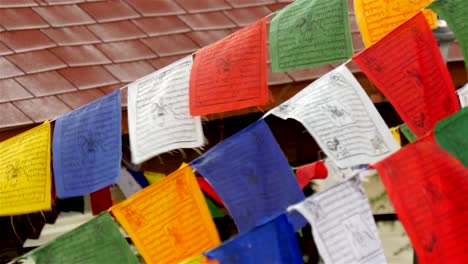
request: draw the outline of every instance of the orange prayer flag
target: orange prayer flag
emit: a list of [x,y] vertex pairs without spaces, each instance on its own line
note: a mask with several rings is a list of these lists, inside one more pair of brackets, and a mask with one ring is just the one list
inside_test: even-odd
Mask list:
[[354,56],[353,58],[360,68],[388,99],[411,130],[419,137],[432,130],[438,121],[454,113],[460,108],[452,80],[438,48],[437,43],[422,13],[421,12],[369,48]]
[[268,101],[268,91],[266,69],[266,18],[252,24],[213,44],[198,51],[195,57],[190,79],[190,112],[192,116],[197,116],[239,109],[252,106],[265,105]]
[[191,167],[186,166],[142,190],[123,202],[111,208],[111,211],[126,231],[147,263],[177,263],[189,257],[200,254],[207,250],[220,245],[220,240],[216,228],[204,199],[203,195],[197,183]]
[[468,257],[468,226],[466,222],[468,215],[468,170],[457,160],[435,142],[433,136],[430,135],[405,147],[399,151],[375,165],[382,179],[388,194],[401,221],[416,251],[420,263],[467,263]]

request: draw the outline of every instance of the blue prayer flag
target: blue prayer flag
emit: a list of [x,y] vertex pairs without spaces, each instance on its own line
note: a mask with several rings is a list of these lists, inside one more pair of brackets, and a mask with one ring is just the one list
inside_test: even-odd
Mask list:
[[240,263],[247,264],[267,263],[274,264],[290,264],[303,263],[301,254],[293,227],[289,222],[287,216],[283,213],[270,221],[259,226],[249,232],[241,234],[226,242],[214,249],[205,253],[206,256],[212,259],[216,259],[219,263],[226,264],[236,264]]
[[120,173],[121,151],[121,94],[118,90],[62,116],[56,120],[53,141],[53,163],[55,182],[57,193],[60,198],[64,198],[84,195],[98,190],[117,182]]
[[[222,142],[218,144],[191,163],[192,167],[199,171],[209,182],[223,201],[233,218],[239,231],[244,232],[255,227],[261,219],[284,211],[288,206],[304,200],[304,196],[287,161],[268,126],[262,119]],[[296,230],[305,225],[305,219],[297,214],[291,216],[291,220]]]

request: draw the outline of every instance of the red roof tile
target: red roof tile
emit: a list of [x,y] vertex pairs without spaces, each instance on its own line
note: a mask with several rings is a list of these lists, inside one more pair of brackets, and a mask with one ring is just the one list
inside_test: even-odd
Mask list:
[[354,51],[354,53],[356,53],[366,48],[363,42],[362,38],[359,32],[353,32],[351,33],[353,45]]
[[9,61],[3,57],[0,57],[0,79],[8,78],[17,76],[24,75],[24,74],[19,68]]
[[180,54],[182,55],[169,56],[153,59],[149,60],[149,61],[152,65],[154,67],[157,69],[160,69],[176,61],[185,57],[190,54]]
[[144,0],[125,0],[142,15],[145,16],[154,16],[173,15],[182,14],[186,13],[183,8],[173,1],[169,0],[154,0],[150,1]]
[[272,4],[267,6],[272,12],[275,12],[283,8],[289,4],[287,3],[280,3],[276,4]]
[[216,11],[230,9],[232,8],[229,4],[224,1],[220,0],[195,0],[197,1],[191,0],[176,0],[182,7],[190,13],[207,12],[212,11]]
[[[458,42],[453,42],[449,50],[448,59],[448,61],[463,61],[463,57],[460,46]],[[467,57],[466,59],[468,59]]]
[[69,4],[72,4],[85,2],[85,0],[41,0],[46,2],[50,5]]
[[73,26],[71,27],[53,28],[41,29],[41,31],[47,35],[51,39],[60,46],[79,45],[89,44],[102,42],[91,32],[84,26]]
[[75,67],[59,70],[59,73],[76,87],[79,89],[87,89],[105,86],[115,84],[120,82],[112,76],[108,71],[101,66],[89,66],[87,67]]
[[35,96],[43,96],[74,91],[77,89],[70,83],[58,73],[54,71],[50,71],[44,73],[32,74],[25,76],[15,78],[19,83]]
[[243,27],[255,22],[268,15],[272,12],[267,8],[263,6],[259,7],[242,8],[225,11],[224,11],[226,15],[238,25],[238,26]]
[[2,113],[0,116],[0,123],[2,127],[12,127],[24,125],[33,123],[32,122],[32,120],[23,113],[11,103],[2,103],[0,106]]
[[223,30],[219,30],[197,31],[193,31],[189,33],[187,33],[187,36],[193,40],[195,42],[201,47],[206,46],[215,42],[235,32],[235,30],[233,29],[221,29]]
[[166,16],[162,17],[149,17],[136,19],[132,21],[143,31],[150,36],[157,36],[171,34],[182,33],[191,31],[189,27],[184,23],[176,16]]
[[7,54],[11,54],[14,52],[10,50],[6,45],[1,42],[0,43],[0,56],[9,55]]
[[237,26],[227,17],[221,12],[211,12],[209,13],[203,13],[187,15],[183,15],[179,16],[181,20],[183,20],[188,26],[194,30],[207,30],[214,29],[233,28]]
[[[118,85],[114,85],[102,87],[99,89],[102,91],[106,94],[110,93],[114,91],[124,87],[127,84],[120,84]],[[121,90],[121,103],[122,107],[127,107],[127,103],[128,89],[127,90],[126,88]]]
[[95,24],[87,27],[92,31],[95,35],[105,42],[127,40],[147,37],[146,34],[141,31],[136,25],[131,22],[127,21],[121,21],[119,22],[115,22],[100,24]]
[[119,64],[105,65],[105,68],[113,74],[117,78],[122,82],[128,83],[136,80],[142,77],[155,71],[155,69],[147,62],[141,61],[139,62],[135,62],[123,63]]
[[69,26],[76,25],[91,24],[95,22],[91,17],[76,5],[65,5],[61,6],[36,7],[32,8],[44,19],[51,25],[55,27]]
[[28,8],[13,8],[11,9],[0,9],[0,25],[4,27],[5,29],[10,30],[30,29],[50,27],[37,13],[35,13],[32,9]]
[[57,45],[53,42],[44,34],[39,30],[36,29],[34,30],[9,31],[0,33],[0,40],[8,46],[8,47],[16,52],[20,52],[29,51],[48,48],[56,46]]
[[41,51],[36,51],[21,53],[16,54],[7,56],[8,60],[15,64],[25,72],[29,74],[34,73],[53,70],[63,68],[67,66],[51,52],[47,50],[39,50]]
[[[18,100],[30,98],[34,97],[19,84],[13,79],[2,79],[4,80],[0,80],[0,102],[5,102]],[[2,110],[2,114],[3,116],[3,112]]]
[[26,7],[37,6],[38,4],[33,0],[0,0],[0,8],[4,8],[21,7]]
[[193,52],[201,48],[195,44],[191,39],[186,36],[181,34],[172,35],[156,37],[144,39],[140,40],[144,43],[160,56],[168,56],[188,53]]
[[127,62],[154,58],[158,56],[150,49],[139,40],[130,40],[132,41],[115,42],[96,45],[108,58],[110,58],[114,63]]
[[319,78],[320,77],[332,70],[334,68],[330,65],[326,65],[322,66],[308,69],[305,69],[288,72],[288,75],[293,78],[293,80],[297,82],[302,81],[310,80]]
[[270,4],[275,4],[275,1],[273,0],[225,0],[227,1],[233,6],[236,8],[248,7],[253,6],[258,6]]
[[31,119],[37,123],[42,122],[46,120],[51,120],[64,114],[72,110],[72,109],[65,104],[55,96],[49,96],[45,97],[42,97],[24,100],[14,102],[15,106],[17,107]]
[[124,1],[120,0],[120,1],[93,2],[90,2],[80,5],[81,8],[99,22],[108,22],[136,18],[141,16],[136,12],[128,5]]
[[102,53],[98,49],[92,45],[86,45],[82,46],[77,46],[61,47],[53,48],[52,52],[70,66],[84,66],[110,63],[111,61]]
[[56,96],[65,103],[65,104],[74,109],[89,103],[105,95],[104,94],[100,89],[89,89],[87,90],[82,90],[74,92],[63,94],[58,95]]
[[271,67],[269,64],[267,70],[268,84],[271,85],[278,85],[282,84],[291,83],[292,81],[292,80],[286,73],[278,72],[273,72],[271,71]]

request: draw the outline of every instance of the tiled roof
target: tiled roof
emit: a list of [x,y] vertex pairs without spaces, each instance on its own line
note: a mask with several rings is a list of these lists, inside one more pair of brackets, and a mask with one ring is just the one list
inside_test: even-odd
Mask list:
[[[8,128],[42,122],[46,119],[51,119],[96,99],[199,49],[222,38],[247,25],[289,4],[293,0],[89,0],[0,0],[0,129]],[[332,69],[337,65],[326,65],[321,67],[285,73],[272,73],[269,68],[268,75],[269,86],[281,85],[315,79]],[[363,47],[353,11],[352,0],[348,0],[351,26],[355,51],[360,51]],[[458,60],[462,59],[459,47],[455,44],[450,53],[450,60]],[[357,67],[352,67],[354,71],[359,71]]]

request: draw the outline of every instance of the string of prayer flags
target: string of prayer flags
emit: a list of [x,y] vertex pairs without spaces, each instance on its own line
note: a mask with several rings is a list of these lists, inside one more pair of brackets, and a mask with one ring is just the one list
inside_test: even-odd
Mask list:
[[49,121],[45,121],[43,124],[4,141],[0,143],[0,216],[9,215],[15,215],[47,210],[51,210],[51,187],[50,154],[51,128]]
[[418,139],[417,137],[406,124],[404,124],[400,126],[400,130],[403,134],[405,137],[410,143],[416,141]]
[[116,183],[120,174],[121,150],[122,141],[121,136],[121,92],[118,90],[58,118],[55,122],[53,144],[53,163],[55,184],[58,197],[63,198],[85,195]]
[[132,162],[138,164],[162,153],[181,148],[195,148],[204,145],[204,137],[200,117],[192,117],[189,112],[189,84],[190,72],[192,65],[192,56],[190,55],[138,80],[130,84],[128,88],[128,114],[129,134]]
[[465,165],[466,168],[468,168],[468,108],[463,108],[453,115],[446,118],[440,121],[437,124],[434,130],[434,135],[437,143],[450,153]]
[[[303,200],[304,196],[286,159],[265,121],[261,119],[234,135],[219,143],[195,160],[191,164],[211,185],[222,200],[230,213],[240,233],[254,228],[263,218],[282,212],[290,205]],[[304,226],[306,221],[297,214],[291,220],[296,230]]]
[[465,263],[468,258],[468,227],[465,222],[468,215],[468,171],[464,166],[429,137],[425,137],[403,148],[391,156],[375,165],[380,175],[397,214],[412,242],[421,263]]
[[312,227],[313,236],[319,252],[325,263],[386,263],[386,261],[377,230],[368,201],[367,196],[358,177],[353,177],[324,191],[318,193],[308,198],[304,201],[298,204],[291,206],[289,210],[293,209],[299,211],[308,221]]
[[393,127],[389,129],[391,130],[390,131],[394,137],[397,142],[400,147],[401,145],[401,139],[399,129],[400,131],[399,127]]
[[461,106],[462,107],[467,107],[468,105],[468,84],[464,84],[466,85],[459,89],[458,88],[457,92]]
[[202,193],[197,183],[191,167],[185,166],[139,192],[128,199],[112,207],[111,211],[126,231],[143,257],[146,263],[177,263],[189,257],[200,254],[207,250],[215,247],[221,243],[214,223]]
[[121,174],[117,183],[117,184],[123,193],[126,198],[128,198],[142,189],[142,188],[129,172],[124,168],[121,168]]
[[214,259],[223,264],[236,264],[240,263],[247,264],[270,263],[283,264],[296,264],[303,263],[301,254],[295,234],[295,232],[285,212],[273,219],[260,225],[246,233],[242,233],[232,239],[225,242],[218,247],[205,253],[209,258]]
[[406,22],[372,46],[356,55],[353,58],[360,68],[388,99],[405,122],[417,136],[421,137],[433,129],[437,121],[456,112],[459,108],[458,100],[456,96],[453,83],[440,52],[435,38],[422,13],[418,14]]
[[465,60],[465,64],[468,70],[468,23],[468,6],[466,0],[437,0],[433,2],[427,7],[433,10],[441,17],[445,20],[450,28],[453,32],[457,39],[462,51]]
[[127,242],[120,232],[118,227],[108,212],[105,212],[75,229],[42,246],[37,248],[18,258],[15,263],[43,263],[52,264],[75,263],[98,264],[105,264],[124,263],[135,264],[139,263],[137,258],[132,252]]
[[197,116],[234,110],[254,106],[265,105],[268,101],[268,94],[266,56],[266,19],[264,18],[244,28],[239,30],[217,42],[201,49],[196,54],[190,78],[190,112],[192,116]]
[[[386,35],[417,13],[434,0],[419,0],[415,1],[401,0],[394,0],[390,1],[386,0],[354,0],[354,8],[356,17],[363,41],[366,47],[370,46],[381,39]],[[437,16],[430,10],[424,10],[423,12],[426,19],[432,29],[437,28]]]
[[91,210],[93,215],[97,215],[104,211],[106,211],[113,205],[111,193],[110,188],[107,186],[97,191],[90,193],[90,198]]
[[299,0],[290,4],[276,13],[270,24],[270,53],[272,64],[271,66],[273,71],[285,71],[306,68],[343,61],[349,58],[353,55],[353,50],[348,15],[347,0],[330,0],[326,1],[314,0]]
[[296,178],[301,188],[302,189],[309,184],[311,180],[318,179],[323,179],[327,178],[328,172],[326,167],[323,161],[317,161],[312,163],[301,166],[297,168],[296,169]]
[[293,118],[302,123],[328,157],[334,160],[339,167],[350,167],[355,165],[372,163],[382,159],[400,148],[389,131],[388,127],[363,89],[348,69],[343,65],[323,76],[274,109],[272,113],[282,119]]

